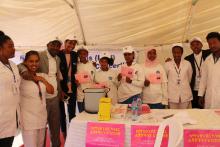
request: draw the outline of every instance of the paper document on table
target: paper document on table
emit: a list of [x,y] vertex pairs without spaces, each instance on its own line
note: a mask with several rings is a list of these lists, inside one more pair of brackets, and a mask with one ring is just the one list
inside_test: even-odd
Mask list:
[[188,113],[189,112],[184,111],[180,111],[182,112],[179,112],[172,117],[177,120],[183,124],[183,125],[186,124],[192,124],[193,125],[197,124],[197,121],[196,120],[191,118]]
[[116,104],[112,106],[111,115],[113,118],[118,118],[122,119],[123,118],[124,119],[126,115],[128,107],[128,105],[126,104]]

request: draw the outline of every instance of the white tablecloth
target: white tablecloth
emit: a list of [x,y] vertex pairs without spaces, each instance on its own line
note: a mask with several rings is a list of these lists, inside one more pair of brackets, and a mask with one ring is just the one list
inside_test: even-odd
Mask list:
[[[191,129],[201,129],[220,130],[220,116],[215,113],[214,110],[197,109],[177,110],[166,109],[164,110],[152,110],[152,114],[157,115],[165,116],[166,115],[174,114],[180,111],[184,111],[188,112],[189,116],[193,119],[197,121],[197,125],[184,125],[184,128]],[[95,114],[89,114],[84,112],[79,114],[71,121],[66,140],[65,147],[85,147],[86,138],[86,134],[87,122],[98,122],[98,116]],[[130,120],[126,119],[112,119],[109,121],[105,121],[103,122],[110,123],[116,123],[125,124],[126,128],[125,137],[125,146],[128,147],[130,146],[130,127],[132,124],[149,125],[159,125],[160,121],[154,119],[152,120],[144,120],[140,123],[135,123]]]

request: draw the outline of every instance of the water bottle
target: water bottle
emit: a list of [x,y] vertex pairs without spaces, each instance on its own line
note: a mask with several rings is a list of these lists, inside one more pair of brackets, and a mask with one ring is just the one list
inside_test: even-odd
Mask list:
[[131,110],[132,108],[132,121],[136,121],[138,118],[138,111],[137,100],[133,100]]
[[142,102],[141,98],[138,98],[137,101],[138,115],[139,117],[142,113]]

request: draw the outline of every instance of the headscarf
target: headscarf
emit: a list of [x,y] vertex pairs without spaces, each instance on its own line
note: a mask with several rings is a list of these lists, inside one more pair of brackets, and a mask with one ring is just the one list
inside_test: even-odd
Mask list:
[[155,50],[157,55],[157,50],[154,48],[150,48],[152,49],[147,49],[145,52],[145,66],[148,67],[153,67],[158,65],[159,63],[157,56],[156,57],[154,61],[151,61],[148,57],[148,52],[152,50]]

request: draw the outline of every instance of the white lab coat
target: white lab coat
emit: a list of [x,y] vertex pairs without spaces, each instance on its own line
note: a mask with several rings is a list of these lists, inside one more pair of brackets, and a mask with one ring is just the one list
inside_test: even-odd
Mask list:
[[[46,128],[47,118],[46,101],[45,96],[46,98],[46,86],[41,82],[39,82],[42,94],[42,101],[40,98],[39,93],[39,89],[37,85],[32,81],[30,81],[22,79],[21,82],[20,86],[21,100],[20,104],[21,114],[21,126],[23,130],[32,130]],[[45,74],[41,73],[41,75],[39,72],[38,76],[41,76],[45,78],[46,79],[48,79],[48,76]]]
[[110,69],[107,71],[98,70],[95,74],[94,81],[94,82],[98,83],[105,84],[106,87],[110,88],[110,90],[107,95],[108,95],[109,98],[112,98],[112,102],[114,105],[117,101],[117,86],[118,82],[117,78],[118,74],[116,70],[108,68]]
[[[14,79],[12,72],[1,62],[0,63],[0,138],[4,138],[13,136],[15,135],[17,130],[16,121],[16,110],[19,116],[19,108],[18,110],[19,105],[19,101],[20,99],[19,94],[20,76],[17,67],[14,63],[10,61],[10,64],[15,75],[16,82],[15,84]],[[16,85],[18,90],[17,92],[13,92],[13,86],[15,86]]]
[[165,69],[167,73],[168,79],[168,101],[174,103],[182,103],[187,102],[192,100],[192,94],[190,86],[190,83],[192,75],[192,69],[191,64],[187,61],[183,59],[182,58],[179,69],[181,69],[180,72],[180,84],[177,83],[178,77],[178,75],[175,69],[175,66],[177,69],[176,63],[173,61],[172,61],[165,63]]
[[204,96],[205,94],[205,108],[208,109],[219,109],[220,107],[220,60],[216,61],[218,62],[214,64],[214,62],[213,55],[210,55],[205,61],[202,67],[201,81],[200,82],[198,96]]

